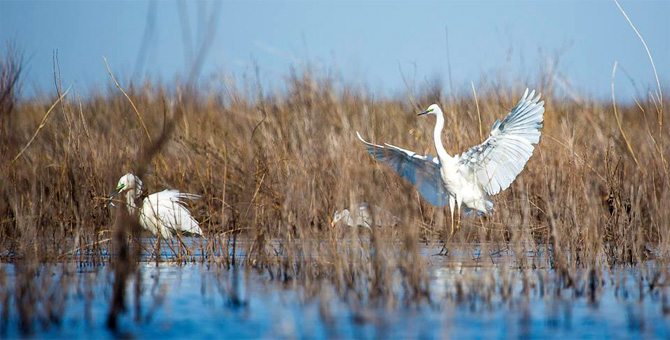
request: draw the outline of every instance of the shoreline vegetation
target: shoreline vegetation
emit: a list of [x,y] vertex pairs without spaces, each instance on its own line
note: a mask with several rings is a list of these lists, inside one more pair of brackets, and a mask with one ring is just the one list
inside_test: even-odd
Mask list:
[[[444,245],[444,254],[479,252],[482,274],[475,281],[502,269],[485,255],[502,251],[514,254],[504,272],[519,272],[524,283],[537,267],[549,269],[558,286],[565,288],[586,287],[595,301],[604,284],[604,273],[627,267],[638,274],[646,292],[660,291],[667,299],[670,240],[670,188],[667,159],[667,109],[653,98],[637,98],[635,105],[619,105],[585,98],[578,102],[556,97],[550,81],[538,86],[547,102],[541,140],[528,164],[509,189],[495,197],[496,211],[486,218],[463,218],[461,229],[451,236],[446,210],[432,207],[420,198],[415,188],[369,157],[354,135],[357,129],[376,142],[388,142],[426,154],[434,154],[430,133],[434,122],[415,118],[420,107],[435,102],[443,106],[447,122],[443,139],[449,153],[459,153],[480,140],[479,109],[484,134],[496,119],[505,116],[525,88],[525,83],[505,86],[489,81],[477,89],[477,104],[472,96],[447,97],[442,89],[426,91],[410,100],[403,98],[378,100],[364,92],[349,90],[336,91],[332,80],[305,72],[288,77],[285,94],[247,97],[235,86],[220,94],[198,94],[195,90],[169,93],[158,86],[147,84],[84,99],[59,88],[59,97],[17,102],[2,112],[2,159],[0,257],[15,265],[13,290],[2,290],[4,301],[26,302],[21,285],[42,289],[29,283],[45,263],[110,265],[114,284],[108,327],[116,328],[116,317],[126,309],[127,281],[138,275],[140,261],[159,261],[146,256],[152,249],[138,241],[144,234],[136,220],[123,209],[108,207],[108,198],[119,175],[131,171],[142,177],[149,191],[173,188],[203,196],[189,206],[206,235],[190,242],[196,256],[164,257],[159,260],[182,263],[201,262],[222,269],[242,266],[316,293],[326,281],[344,298],[354,294],[367,301],[397,300],[395,284],[400,281],[406,301],[428,300],[429,261],[420,253],[425,244],[436,244],[435,253]],[[399,222],[394,226],[355,229],[331,223],[333,212],[367,202],[393,214]],[[491,294],[501,294],[499,281],[491,286]]]
[[586,98],[578,102],[554,96],[553,84],[546,79],[540,87],[546,99],[547,110],[540,145],[509,191],[495,197],[496,210],[485,218],[464,218],[464,230],[450,236],[444,209],[433,207],[419,197],[415,189],[367,156],[354,134],[358,129],[375,142],[388,142],[426,154],[435,154],[430,136],[432,121],[416,119],[415,113],[428,102],[443,105],[447,123],[442,137],[450,154],[462,153],[481,139],[495,120],[506,115],[523,90],[523,85],[501,87],[495,82],[485,82],[475,97],[464,95],[451,99],[438,87],[411,98],[377,99],[363,91],[335,90],[334,80],[305,72],[288,77],[285,94],[242,96],[243,89],[232,87],[219,94],[177,90],[171,93],[151,83],[85,99],[59,87],[58,97],[3,103],[2,122],[3,203],[0,248],[3,259],[32,259],[43,263],[88,245],[90,256],[102,250],[96,243],[115,234],[122,213],[107,205],[117,175],[130,171],[147,178],[148,192],[170,188],[203,195],[190,206],[209,237],[201,240],[203,254],[212,256],[225,240],[238,235],[257,240],[250,254],[262,255],[264,240],[288,241],[301,238],[334,239],[348,233],[331,225],[333,212],[367,201],[398,217],[402,226],[383,232],[383,236],[408,237],[416,241],[455,243],[520,243],[532,249],[540,245],[552,245],[559,251],[584,253],[580,258],[564,260],[579,265],[605,263],[609,265],[638,263],[648,258],[652,247],[667,256],[670,215],[664,203],[668,197],[667,124],[662,123],[667,110],[652,96],[624,106]]

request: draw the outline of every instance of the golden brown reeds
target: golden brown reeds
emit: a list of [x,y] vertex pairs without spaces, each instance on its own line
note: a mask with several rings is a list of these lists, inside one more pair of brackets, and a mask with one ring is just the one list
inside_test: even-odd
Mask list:
[[[318,295],[324,281],[332,284],[333,292],[350,301],[378,301],[391,306],[400,301],[429,301],[431,257],[422,253],[425,243],[438,250],[443,242],[448,253],[479,254],[473,265],[480,268],[498,265],[490,254],[505,251],[514,255],[499,271],[470,280],[463,276],[455,284],[454,301],[473,296],[490,301],[493,288],[504,300],[511,292],[516,267],[525,291],[537,286],[533,268],[554,268],[560,287],[585,287],[594,301],[604,272],[618,266],[637,265],[655,257],[660,279],[667,286],[667,264],[670,247],[670,183],[668,178],[667,149],[659,135],[668,134],[668,127],[646,117],[652,112],[667,116],[667,109],[652,99],[640,100],[635,104],[617,103],[618,129],[612,102],[583,98],[578,102],[549,91],[543,95],[547,107],[541,141],[528,165],[509,189],[495,197],[497,211],[485,218],[465,219],[463,227],[451,236],[445,209],[430,206],[388,167],[372,159],[355,137],[356,130],[374,142],[386,142],[422,153],[434,154],[431,138],[434,120],[416,118],[416,111],[438,101],[446,114],[447,126],[443,138],[450,154],[458,153],[480,141],[480,120],[484,129],[509,111],[526,86],[517,82],[504,89],[496,81],[484,80],[477,90],[477,101],[465,94],[446,99],[437,88],[415,97],[416,107],[399,98],[378,99],[363,89],[353,89],[307,70],[287,77],[284,91],[259,90],[255,98],[243,94],[248,85],[226,83],[224,92],[169,89],[150,83],[129,85],[122,94],[112,90],[82,98],[76,93],[34,99],[15,103],[1,118],[11,122],[11,132],[2,134],[0,224],[0,254],[4,260],[33,265],[48,262],[113,262],[116,280],[110,316],[124,309],[125,279],[135,274],[141,256],[136,219],[108,207],[105,200],[119,177],[128,171],[140,174],[152,192],[167,187],[203,195],[191,208],[207,234],[193,245],[201,256],[179,259],[199,261],[226,268],[240,265],[266,272],[270,277]],[[331,224],[333,212],[366,201],[397,216],[399,225],[357,230]],[[43,125],[39,123],[53,104],[53,112]],[[546,84],[539,91],[554,88]],[[641,167],[636,167],[633,152]]]

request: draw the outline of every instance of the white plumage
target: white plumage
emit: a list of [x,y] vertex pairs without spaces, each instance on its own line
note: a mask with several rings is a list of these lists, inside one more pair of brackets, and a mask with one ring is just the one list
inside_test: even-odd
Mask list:
[[[195,199],[200,197],[194,194],[182,193],[177,190],[165,190],[147,196],[142,202],[142,206],[139,214],[139,218],[141,226],[155,235],[167,240],[172,240],[174,234],[178,232],[185,234],[202,235],[202,231],[198,224],[184,204],[183,199]],[[142,190],[142,183],[140,179],[132,174],[126,174],[120,178],[116,189],[114,195],[124,193],[126,197],[126,204],[131,214],[135,212],[136,208],[135,201],[141,196]]]
[[368,203],[361,203],[354,207],[353,213],[346,209],[334,212],[332,223],[334,225],[341,223],[350,227],[365,227],[369,229],[373,226],[392,226],[398,224],[398,218],[394,216],[389,212],[375,205],[370,206]]
[[544,109],[544,101],[538,102],[541,95],[534,96],[535,92],[528,93],[528,88],[519,102],[503,121],[497,120],[491,128],[490,136],[481,144],[473,147],[458,157],[461,174],[477,177],[476,181],[489,195],[494,195],[509,187],[518,174],[522,171],[525,165],[532,155],[534,148],[533,144],[537,144],[540,139]]
[[466,207],[466,213],[472,211],[482,214],[489,212],[493,209],[493,201],[491,197],[508,187],[522,170],[534,151],[533,145],[539,143],[544,111],[544,101],[539,101],[541,94],[535,95],[535,90],[529,94],[528,88],[518,103],[502,121],[498,120],[494,123],[489,136],[484,142],[459,155],[453,156],[448,155],[441,141],[441,133],[445,123],[442,111],[436,103],[418,115],[431,114],[437,118],[434,133],[434,141],[438,157],[422,156],[389,144],[378,145],[367,142],[357,133],[358,137],[366,146],[369,153],[379,160],[389,164],[402,177],[410,181],[427,201],[436,206],[444,206],[448,203],[450,207],[453,227],[453,214],[455,208],[460,209],[462,205]]

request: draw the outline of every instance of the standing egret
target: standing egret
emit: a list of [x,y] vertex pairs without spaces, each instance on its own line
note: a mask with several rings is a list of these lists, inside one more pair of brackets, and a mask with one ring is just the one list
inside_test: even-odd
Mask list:
[[539,142],[543,120],[544,108],[544,101],[539,101],[541,94],[535,95],[535,91],[529,93],[527,89],[518,103],[502,121],[498,120],[494,123],[489,136],[484,142],[459,155],[450,156],[443,147],[441,136],[445,121],[442,110],[436,103],[417,115],[435,115],[434,142],[438,158],[418,155],[414,152],[388,144],[376,145],[365,141],[357,131],[358,137],[366,146],[369,153],[377,159],[390,165],[399,175],[415,185],[425,200],[435,206],[443,207],[448,203],[450,208],[452,234],[454,229],[454,209],[458,209],[459,223],[461,205],[465,206],[466,214],[474,211],[483,216],[494,208],[491,196],[509,187],[512,182],[523,169],[533,152],[533,145]]
[[[160,239],[173,240],[173,234],[177,234],[180,242],[184,244],[179,235],[182,233],[202,236],[202,231],[198,223],[192,216],[189,210],[186,208],[182,199],[196,199],[200,197],[199,195],[191,194],[169,189],[149,195],[142,200],[142,206],[139,212],[139,221],[141,226],[157,237],[158,249],[160,249]],[[137,209],[135,202],[142,196],[142,181],[135,175],[128,173],[121,177],[118,182],[116,190],[113,192],[112,197],[125,192],[126,200],[126,205],[130,214],[134,214]],[[185,249],[190,252],[184,243]]]

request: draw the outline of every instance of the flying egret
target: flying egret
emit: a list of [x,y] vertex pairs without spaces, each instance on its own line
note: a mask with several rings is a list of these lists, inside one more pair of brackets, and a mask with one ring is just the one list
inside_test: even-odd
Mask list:
[[417,115],[435,115],[434,142],[438,158],[418,155],[414,152],[388,144],[378,145],[366,142],[357,131],[358,137],[366,146],[369,153],[379,160],[388,164],[403,178],[415,185],[425,200],[435,206],[441,207],[449,204],[450,209],[452,234],[454,229],[454,209],[458,209],[459,223],[461,205],[465,206],[466,214],[474,211],[483,216],[494,208],[492,196],[509,187],[512,182],[523,169],[533,152],[533,145],[539,142],[541,129],[543,125],[544,101],[539,101],[541,94],[535,95],[535,91],[529,93],[527,89],[517,104],[503,120],[498,119],[493,125],[489,136],[484,142],[459,155],[450,156],[443,147],[441,136],[445,121],[442,110],[436,103]]
[[[196,199],[200,197],[199,195],[191,194],[168,189],[149,195],[142,200],[142,206],[139,212],[139,221],[141,226],[152,233],[157,237],[158,249],[160,249],[160,237],[169,241],[173,239],[173,234],[189,234],[202,236],[202,231],[198,223],[192,216],[190,212],[184,205],[183,199]],[[130,214],[134,214],[137,209],[135,202],[142,196],[142,181],[135,175],[129,173],[124,175],[119,179],[116,190],[112,194],[112,198],[118,194],[125,193],[126,199],[126,205]],[[190,254],[188,247],[184,244],[185,247]],[[180,241],[183,245],[183,241],[178,237]]]

